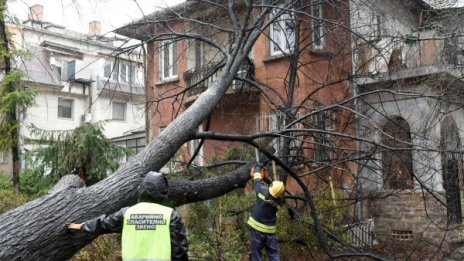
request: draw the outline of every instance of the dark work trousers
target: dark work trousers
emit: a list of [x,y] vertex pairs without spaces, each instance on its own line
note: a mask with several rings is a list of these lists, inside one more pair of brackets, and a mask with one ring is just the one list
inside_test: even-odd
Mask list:
[[277,239],[275,234],[268,234],[259,232],[252,228],[250,228],[251,238],[251,261],[262,261],[261,254],[261,250],[265,247],[270,261],[280,261],[279,253],[279,249]]

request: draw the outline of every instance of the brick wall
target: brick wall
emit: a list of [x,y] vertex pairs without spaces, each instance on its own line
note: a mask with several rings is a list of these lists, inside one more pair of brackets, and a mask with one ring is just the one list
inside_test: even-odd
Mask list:
[[445,206],[438,201],[446,202],[444,196],[436,193],[433,195],[429,193],[415,192],[394,192],[392,193],[381,193],[374,195],[368,195],[372,198],[365,203],[365,218],[374,218],[376,235],[381,242],[390,241],[415,240],[421,239],[440,244],[444,239],[448,242],[460,241],[460,224],[447,225],[447,211]]

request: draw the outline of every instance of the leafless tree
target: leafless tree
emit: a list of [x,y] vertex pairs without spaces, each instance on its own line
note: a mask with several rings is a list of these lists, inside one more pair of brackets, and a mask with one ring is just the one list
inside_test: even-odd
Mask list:
[[[117,31],[141,39],[154,54],[162,54],[170,44],[177,43],[177,57],[185,57],[200,44],[205,51],[201,69],[186,72],[184,82],[170,84],[168,88],[157,88],[148,99],[153,126],[162,127],[162,118],[172,120],[162,132],[154,131],[155,139],[140,153],[108,178],[88,188],[68,189],[45,196],[0,216],[0,257],[11,260],[37,259],[64,260],[93,239],[84,235],[66,234],[63,223],[88,219],[102,213],[109,213],[134,202],[137,186],[147,171],[160,169],[189,141],[200,138],[205,146],[215,147],[217,140],[229,146],[239,143],[250,144],[280,169],[273,176],[279,176],[305,205],[300,214],[311,216],[313,223],[308,224],[328,259],[365,256],[374,259],[395,255],[400,258],[417,259],[426,254],[429,258],[450,256],[455,227],[462,221],[460,198],[462,179],[462,154],[459,123],[461,75],[445,66],[459,55],[454,47],[459,46],[458,26],[447,31],[441,27],[446,19],[422,1],[387,1],[381,13],[372,1],[188,1],[181,5],[156,12]],[[234,171],[206,181],[173,181],[170,195],[176,205],[204,200],[222,195],[238,187],[244,187],[248,179],[249,163]],[[198,127],[206,121],[213,123],[218,105],[230,110],[248,100],[253,93],[255,106],[251,118],[261,123],[257,126],[220,133],[212,127],[198,133]],[[349,234],[344,239],[323,225],[321,215],[329,219],[331,211],[319,211],[312,196],[321,189],[327,197],[340,202],[336,207],[348,210],[344,221],[335,225]],[[449,10],[445,13],[459,18],[459,10]],[[412,242],[405,247],[401,240]],[[415,28],[406,30],[404,24]],[[120,51],[130,51],[133,46]],[[172,115],[160,115],[169,111]]]

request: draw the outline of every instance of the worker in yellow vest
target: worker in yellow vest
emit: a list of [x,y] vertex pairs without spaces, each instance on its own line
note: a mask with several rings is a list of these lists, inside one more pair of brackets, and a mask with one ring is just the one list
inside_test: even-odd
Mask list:
[[155,172],[149,172],[144,179],[139,189],[139,203],[131,207],[124,208],[110,215],[103,215],[93,219],[80,223],[75,223],[67,224],[67,229],[71,231],[82,231],[86,233],[93,233],[97,235],[115,232],[122,233],[121,241],[122,251],[122,259],[125,261],[133,261],[140,260],[149,261],[188,260],[187,252],[188,248],[185,229],[180,217],[174,209],[166,206],[168,191],[168,181],[162,174]]
[[262,261],[261,252],[263,248],[265,248],[270,261],[280,261],[279,249],[276,235],[277,209],[284,201],[281,197],[285,191],[285,187],[283,181],[273,181],[268,188],[262,180],[264,179],[264,171],[258,166],[252,167],[250,173],[254,180],[254,188],[256,195],[256,203],[247,223],[250,228],[251,240],[251,261]]

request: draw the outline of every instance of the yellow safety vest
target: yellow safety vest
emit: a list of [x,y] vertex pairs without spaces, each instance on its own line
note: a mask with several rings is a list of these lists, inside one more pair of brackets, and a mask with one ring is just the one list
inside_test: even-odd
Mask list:
[[124,220],[122,234],[122,259],[125,261],[171,261],[170,219],[173,209],[168,207],[153,203],[141,202],[127,209],[124,215]]

